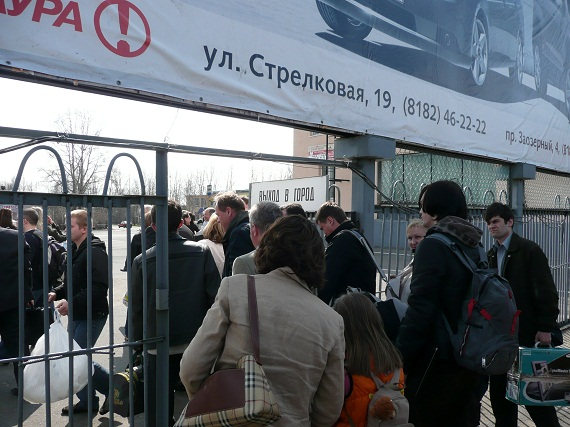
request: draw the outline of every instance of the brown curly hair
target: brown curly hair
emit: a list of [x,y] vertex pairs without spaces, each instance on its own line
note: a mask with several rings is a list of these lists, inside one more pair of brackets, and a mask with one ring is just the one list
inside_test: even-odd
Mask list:
[[325,267],[324,256],[324,243],[316,227],[311,221],[298,215],[293,215],[277,219],[267,230],[264,234],[255,255],[255,263],[259,273],[265,274],[281,267],[290,267],[297,276],[311,287],[319,289],[324,285],[324,271]]

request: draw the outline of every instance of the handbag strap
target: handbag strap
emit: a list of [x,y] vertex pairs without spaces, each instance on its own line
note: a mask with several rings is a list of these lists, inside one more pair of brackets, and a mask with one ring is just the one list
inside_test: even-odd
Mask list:
[[255,359],[258,364],[262,365],[260,357],[259,323],[258,314],[256,293],[255,284],[255,279],[252,275],[248,275],[248,302],[249,312],[250,334]]

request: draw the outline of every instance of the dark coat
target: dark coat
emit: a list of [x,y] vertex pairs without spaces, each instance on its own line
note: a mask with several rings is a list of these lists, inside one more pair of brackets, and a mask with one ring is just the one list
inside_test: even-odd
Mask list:
[[375,294],[376,288],[376,267],[369,254],[357,238],[345,230],[353,230],[358,231],[352,222],[345,220],[339,227],[326,237],[328,245],[325,251],[326,270],[325,271],[325,287],[319,291],[319,297],[327,304],[332,300],[345,293],[347,286],[355,287]]
[[[499,273],[508,280],[514,294],[517,307],[521,312],[519,320],[519,343],[524,346],[533,347],[535,342],[536,331],[551,332],[555,327],[558,314],[558,295],[547,260],[546,256],[537,244],[518,235],[513,232],[503,263],[503,270]],[[489,266],[497,269],[497,257],[495,246],[488,252]]]
[[[448,216],[444,218],[435,226],[429,229],[426,236],[416,250],[414,261],[410,295],[408,299],[408,309],[401,324],[396,344],[403,357],[404,367],[410,376],[421,377],[425,371],[433,355],[433,360],[443,360],[455,365],[448,334],[445,328],[442,315],[446,317],[452,328],[456,330],[462,304],[471,283],[472,274],[443,242],[428,237],[433,233],[442,232],[452,239],[475,262],[479,262],[479,250],[477,246],[483,232],[463,219]],[[456,231],[461,226],[461,231]]]
[[178,234],[182,237],[189,240],[193,240],[194,234],[191,229],[187,226],[183,224],[182,224],[178,230]]
[[35,229],[25,232],[25,238],[30,248],[30,257],[32,272],[32,288],[34,291],[43,289],[43,255],[42,250],[43,244],[42,242],[41,231]]
[[[107,296],[108,288],[108,258],[105,243],[97,237],[92,236],[92,305],[93,318],[98,318],[106,316],[109,312]],[[87,239],[85,239],[78,248],[73,243],[72,262],[72,280],[73,302],[73,316],[75,320],[87,320]],[[54,289],[57,299],[67,298],[69,301],[68,289],[69,281],[66,273],[64,283]]]
[[224,263],[223,273],[222,277],[232,276],[232,268],[235,258],[248,253],[255,249],[251,240],[250,233],[250,229],[248,213],[243,211],[237,213],[227,230],[226,230],[222,244],[223,244],[225,258]]
[[[218,270],[209,249],[183,238],[175,233],[170,233],[168,237],[169,264],[169,341],[171,347],[189,343],[192,339],[200,326],[204,317],[214,300],[220,283],[220,278]],[[142,254],[133,259],[133,283],[132,287],[133,331],[132,336],[133,340],[141,340],[143,336],[143,291]],[[156,245],[146,251],[147,271],[148,337],[156,337]],[[152,343],[151,348],[156,346]]]
[[[138,231],[132,238],[130,246],[131,248],[131,266],[132,264],[132,260],[142,253],[142,233]],[[156,239],[156,233],[152,226],[148,226],[145,230],[146,244],[145,248],[148,249],[155,245]],[[125,264],[123,270],[127,271],[128,258],[125,258]]]
[[[12,309],[17,308],[19,299],[18,284],[18,231],[0,227],[0,290],[2,294],[2,298],[0,298],[0,312],[6,311]],[[24,301],[27,302],[33,299],[31,288],[31,257],[29,245],[24,240]]]

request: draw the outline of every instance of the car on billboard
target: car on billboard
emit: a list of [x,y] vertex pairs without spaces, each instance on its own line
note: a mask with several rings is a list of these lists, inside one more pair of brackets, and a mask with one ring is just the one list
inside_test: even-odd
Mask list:
[[536,0],[533,6],[533,55],[535,87],[541,96],[545,96],[547,92],[547,84],[550,83],[564,91],[566,113],[570,120],[570,0]]
[[508,67],[510,80],[515,84],[521,84],[523,73],[524,44],[523,17],[521,0],[316,0],[317,7],[323,20],[338,35],[348,39],[361,40],[368,36],[373,27],[399,40],[431,53],[456,65],[470,70],[471,79],[476,86],[482,86],[486,81],[488,70],[493,67]]

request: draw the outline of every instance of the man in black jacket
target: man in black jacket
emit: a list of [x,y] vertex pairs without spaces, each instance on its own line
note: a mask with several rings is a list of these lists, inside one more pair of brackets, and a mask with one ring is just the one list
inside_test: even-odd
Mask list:
[[36,303],[41,304],[41,300],[43,287],[43,263],[42,265],[43,256],[42,249],[43,245],[41,232],[36,228],[39,220],[39,216],[36,210],[32,208],[27,208],[23,210],[22,221],[25,239],[29,246],[30,250],[32,273],[32,290]]
[[[0,299],[0,336],[8,357],[18,357],[19,337],[19,294],[18,265],[18,231],[0,227],[0,272],[0,291],[2,295]],[[24,303],[30,306],[33,302],[33,298],[31,286],[31,275],[30,248],[27,242],[24,242]],[[17,379],[17,364],[15,361],[13,365],[16,379]],[[27,346],[24,346],[24,356],[29,354]],[[13,389],[13,393],[17,395],[17,389]]]
[[231,276],[233,263],[236,258],[242,255],[249,253],[255,249],[250,237],[250,232],[249,217],[242,200],[235,192],[226,192],[217,195],[215,199],[215,211],[222,226],[225,232],[223,242],[224,253],[225,257],[222,277]]
[[317,224],[325,234],[328,245],[325,251],[326,268],[325,273],[325,287],[319,291],[319,296],[327,305],[346,292],[347,286],[355,287],[371,293],[376,293],[376,267],[368,252],[356,237],[347,230],[358,231],[354,224],[348,220],[343,210],[333,202],[326,202],[318,210],[315,219]]
[[[183,353],[201,325],[204,317],[214,300],[220,283],[220,276],[214,260],[208,248],[183,238],[176,232],[182,223],[182,210],[176,202],[168,201],[168,208],[169,315],[169,418],[173,425],[174,397],[174,390],[179,381],[179,373],[180,361]],[[132,340],[136,341],[143,339],[143,305],[146,300],[148,307],[147,337],[156,337],[156,245],[146,251],[147,267],[147,296],[143,296],[142,254],[133,259],[132,312],[133,323]],[[145,373],[145,380],[149,380],[149,407],[145,409],[149,414],[149,419],[153,422],[156,416],[156,400],[154,396],[155,389],[156,355],[155,345],[151,344],[149,352],[149,374]],[[151,214],[153,227],[156,227],[156,208],[152,207]]]
[[[532,347],[538,342],[547,346],[551,344],[551,332],[555,329],[558,312],[558,295],[545,254],[536,243],[521,237],[513,232],[514,214],[508,206],[500,203],[493,203],[486,209],[485,218],[490,232],[496,242],[488,254],[490,268],[497,268],[499,274],[508,280],[513,292],[517,306],[521,311],[519,319],[519,342],[521,346]],[[518,406],[505,398],[507,375],[490,376],[490,399],[498,427],[517,427]],[[537,427],[554,427],[559,426],[555,408],[551,406],[525,406]]]
[[[94,346],[106,323],[109,310],[107,297],[108,287],[108,260],[105,243],[95,236],[91,235],[91,263],[92,285],[91,301],[92,305],[91,343],[87,343],[88,329],[88,303],[87,280],[88,273],[87,266],[87,210],[73,210],[71,214],[72,268],[71,282],[73,294],[69,296],[68,289],[70,278],[66,276],[64,282],[50,293],[48,298],[49,302],[59,300],[55,307],[61,315],[67,315],[69,310],[68,300],[72,297],[73,307],[73,331],[74,339],[81,348],[90,348]],[[93,378],[93,395],[88,397],[88,386],[76,394],[80,401],[73,406],[74,413],[86,413],[88,409],[88,398],[92,399],[94,412],[99,408],[99,398],[94,394],[96,390],[106,397],[108,393],[108,386],[109,374],[102,366],[94,361]],[[69,408],[65,406],[62,410],[62,415],[69,415]]]
[[467,207],[465,197],[460,187],[452,181],[438,181],[424,187],[421,192],[419,202],[422,220],[428,231],[416,250],[408,309],[400,327],[396,345],[402,354],[406,375],[406,395],[410,404],[410,420],[416,427],[429,426],[471,427],[469,418],[477,404],[476,399],[479,382],[479,375],[458,365],[453,355],[449,336],[443,321],[445,315],[452,329],[456,330],[463,301],[471,283],[472,275],[446,244],[429,236],[434,233],[444,233],[475,262],[479,261],[479,243],[483,232],[467,221]]

